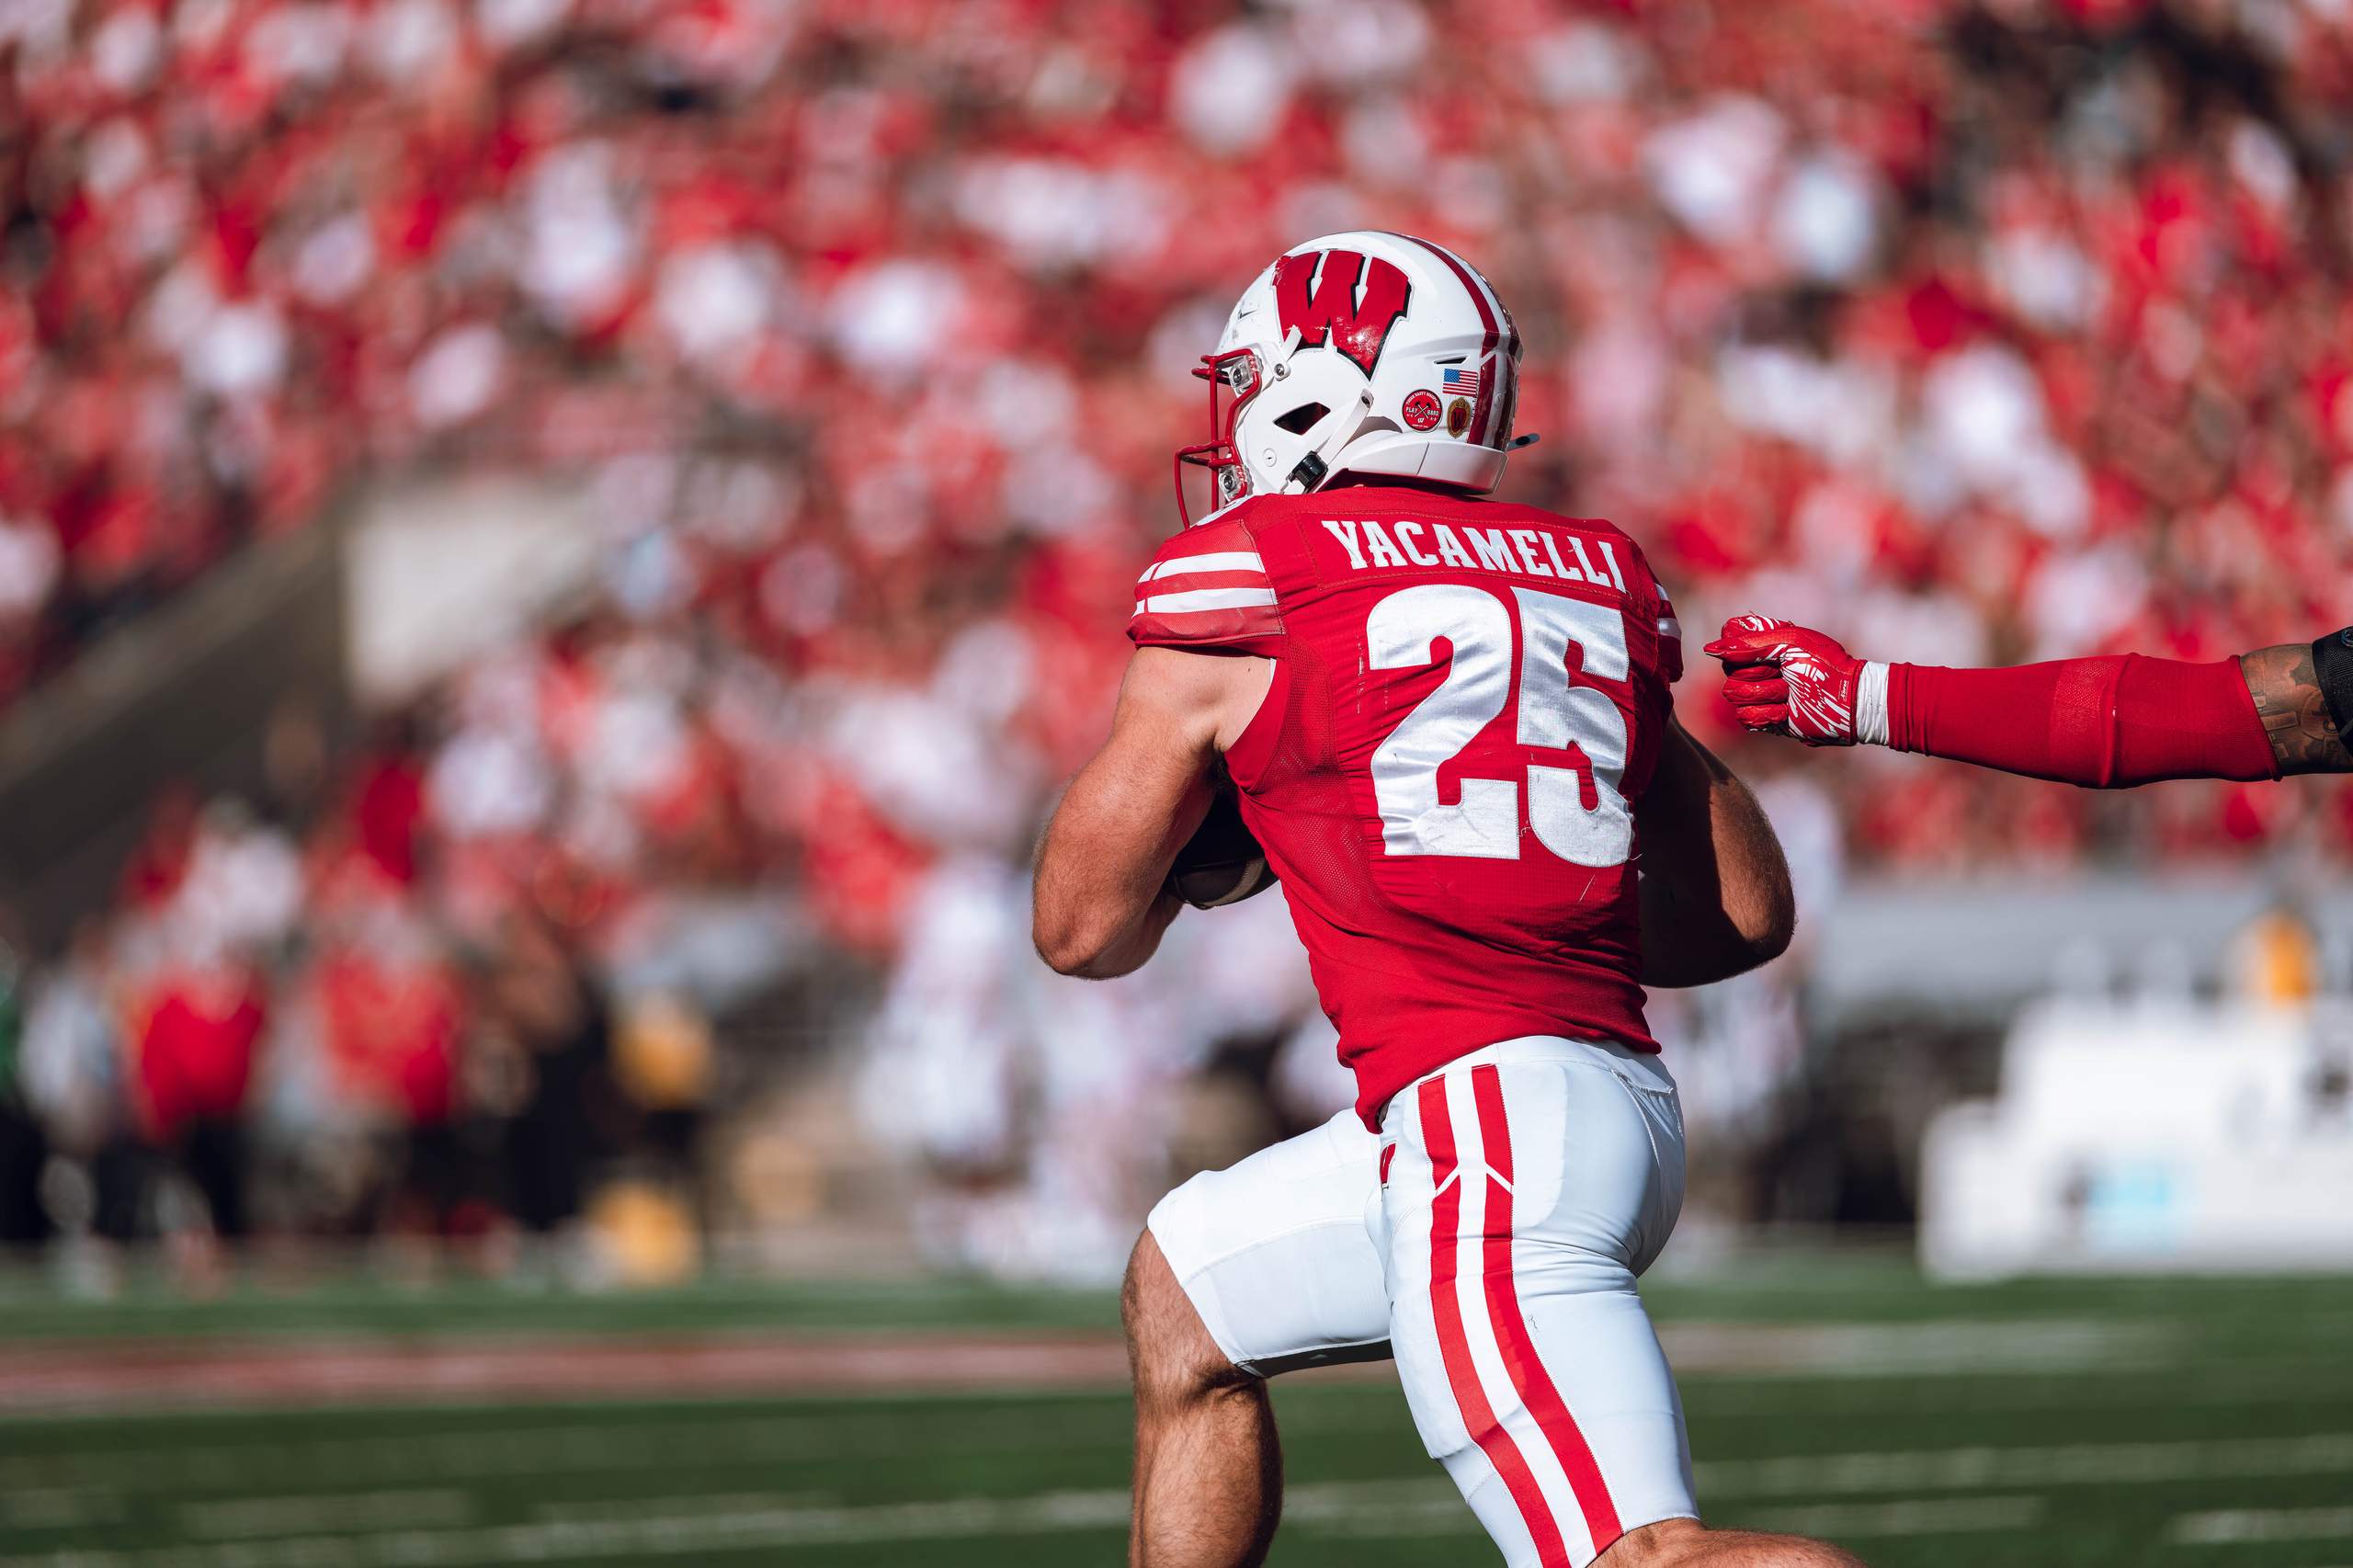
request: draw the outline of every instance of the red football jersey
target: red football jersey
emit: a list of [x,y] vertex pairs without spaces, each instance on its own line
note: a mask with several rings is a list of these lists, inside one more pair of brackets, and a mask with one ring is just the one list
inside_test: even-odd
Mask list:
[[1313,494],[1255,496],[1167,540],[1140,581],[1130,636],[1139,644],[1252,652],[1277,661],[1267,698],[1227,756],[1245,818],[1278,872],[1369,1126],[1397,1090],[1460,1056],[1502,1040],[1536,1033],[1608,1039],[1655,1051],[1643,1017],[1633,805],[1650,782],[1680,669],[1679,629],[1639,549],[1611,523],[1401,487],[1347,487]]

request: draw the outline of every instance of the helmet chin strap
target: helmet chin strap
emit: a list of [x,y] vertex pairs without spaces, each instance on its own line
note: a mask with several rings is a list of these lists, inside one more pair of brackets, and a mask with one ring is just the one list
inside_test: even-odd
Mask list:
[[1330,475],[1332,460],[1360,429],[1363,418],[1372,406],[1373,394],[1369,384],[1359,394],[1349,418],[1326,417],[1334,431],[1317,448],[1309,451],[1291,468],[1281,487],[1281,494],[1302,494],[1313,491]]

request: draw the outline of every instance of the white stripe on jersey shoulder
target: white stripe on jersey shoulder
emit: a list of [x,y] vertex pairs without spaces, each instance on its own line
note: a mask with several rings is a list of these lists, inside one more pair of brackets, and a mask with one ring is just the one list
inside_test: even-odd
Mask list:
[[1265,569],[1262,557],[1256,551],[1211,551],[1196,555],[1176,557],[1154,562],[1138,578],[1139,585],[1162,577],[1214,572],[1247,572],[1264,575]]
[[1272,589],[1243,587],[1197,590],[1149,597],[1140,603],[1134,614],[1169,614],[1277,605],[1277,596]]
[[1660,618],[1658,624],[1658,631],[1662,636],[1680,639],[1682,632],[1678,619],[1671,616]]

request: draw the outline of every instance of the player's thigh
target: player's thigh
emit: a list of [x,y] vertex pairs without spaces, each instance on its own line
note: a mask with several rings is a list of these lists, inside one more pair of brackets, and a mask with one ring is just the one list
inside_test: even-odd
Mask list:
[[1261,1151],[1226,1169],[1197,1176],[1165,1197],[1151,1213],[1147,1228],[1205,1328],[1233,1365],[1265,1376],[1303,1366],[1382,1358],[1388,1355],[1389,1313],[1381,1256],[1367,1225],[1376,1203],[1379,1142],[1350,1111],[1319,1128]]
[[1428,1451],[1445,1465],[1511,1564],[1590,1560],[1629,1528],[1695,1513],[1682,1415],[1672,1377],[1634,1283],[1664,1242],[1682,1196],[1681,1125],[1671,1080],[1602,1054],[1497,1048],[1458,1063],[1400,1097],[1383,1131],[1398,1145],[1385,1189],[1383,1216],[1392,1289],[1392,1340],[1405,1392]]

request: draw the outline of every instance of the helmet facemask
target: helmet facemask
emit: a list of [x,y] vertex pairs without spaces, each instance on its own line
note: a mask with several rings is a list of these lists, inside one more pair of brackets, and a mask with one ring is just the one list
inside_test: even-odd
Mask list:
[[1186,494],[1185,468],[1188,464],[1208,469],[1211,477],[1211,511],[1222,510],[1251,493],[1250,480],[1234,440],[1235,426],[1244,409],[1261,391],[1263,378],[1257,354],[1251,348],[1242,347],[1204,355],[1192,373],[1208,382],[1211,441],[1181,448],[1176,455],[1175,477],[1181,527],[1192,525]]
[[1220,509],[1253,494],[1312,493],[1335,475],[1334,456],[1362,429],[1370,404],[1370,381],[1349,360],[1320,354],[1301,355],[1295,332],[1280,346],[1235,347],[1206,357],[1195,373],[1210,381],[1212,441],[1179,450],[1177,475],[1180,515],[1188,527],[1192,523],[1184,492],[1182,464],[1207,466],[1215,476],[1214,505]]

